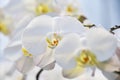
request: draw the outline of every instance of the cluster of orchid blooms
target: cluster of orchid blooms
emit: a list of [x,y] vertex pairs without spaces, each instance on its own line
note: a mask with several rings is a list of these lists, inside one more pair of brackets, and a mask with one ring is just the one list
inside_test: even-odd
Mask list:
[[[104,27],[93,24],[87,19],[81,11],[78,0],[22,0],[22,4],[21,4],[16,7],[14,6],[16,9],[3,7],[0,10],[0,30],[1,34],[2,34],[10,39],[10,40],[8,44],[4,49],[4,56],[11,61],[15,62],[15,68],[19,71],[24,75],[25,75],[36,66],[40,67],[41,68],[41,72],[45,70],[50,70],[54,69],[55,65],[56,64],[57,64],[62,68],[61,73],[64,77],[69,79],[73,79],[81,75],[82,75],[85,71],[86,73],[88,68],[92,70],[92,75],[94,78],[96,68],[101,70],[104,76],[108,78],[108,80],[112,80],[114,79],[110,79],[108,74],[114,74],[115,76],[115,80],[119,80],[120,78],[120,73],[119,75],[120,69],[120,26],[116,26],[110,29],[111,30],[106,30]],[[15,17],[18,15],[14,12],[18,7],[22,10],[17,14],[21,14],[20,15],[19,19]],[[6,14],[7,10],[11,13],[10,15]],[[39,77],[40,73],[39,73],[37,77]],[[4,13],[5,8],[6,10]],[[25,14],[24,16],[22,15]]]

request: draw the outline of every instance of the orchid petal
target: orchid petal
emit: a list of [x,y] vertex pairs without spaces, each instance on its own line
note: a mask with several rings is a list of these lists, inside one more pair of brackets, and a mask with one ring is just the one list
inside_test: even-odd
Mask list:
[[103,61],[107,60],[111,57],[112,57],[114,52],[115,52],[117,45],[117,41],[115,37],[113,36],[115,35],[113,35],[104,29],[102,28],[93,28],[89,30],[86,35],[87,35],[87,39],[86,37],[87,41],[87,43],[91,50],[92,52],[93,50],[93,52],[96,56],[99,61]]
[[79,21],[75,18],[67,16],[63,16],[65,17],[56,17],[54,18],[55,22],[54,25],[56,29],[60,32],[64,33],[68,33],[73,32],[74,33],[75,32],[80,34],[84,32],[85,32],[86,29],[85,29]]
[[64,77],[67,78],[71,78],[69,79],[74,78],[80,76],[80,74],[81,74],[86,70],[82,67],[78,66],[74,68],[69,70],[63,70],[63,72],[62,72]]
[[21,42],[15,42],[13,43],[8,45],[4,50],[4,54],[6,58],[12,61],[15,61],[22,56],[21,48],[22,46],[21,47]]
[[62,67],[66,69],[72,68],[76,66],[76,63],[75,58],[77,54],[75,54],[76,49],[78,49],[80,45],[80,43],[79,39],[80,41],[79,37],[80,39],[79,35],[75,34],[71,34],[64,36],[64,37],[60,43],[59,42],[59,46],[57,46],[54,53],[55,53],[55,59],[58,64]]
[[31,70],[34,66],[34,62],[32,57],[30,57],[22,56],[21,58],[16,61],[16,67],[18,70],[19,71],[24,74],[25,74]]
[[[51,69],[51,66],[53,66],[52,68],[54,68],[54,66],[55,65],[54,62],[56,61],[54,60],[54,55],[52,50],[48,50],[43,55],[41,55],[40,56],[35,58],[35,62],[37,66],[39,66],[41,68],[49,70],[48,69]],[[53,65],[51,65],[52,63]]]
[[23,33],[22,40],[23,45],[30,53],[35,54],[40,54],[45,52],[47,47],[47,44],[45,39],[47,34],[47,33],[52,32],[52,18],[50,16],[44,15],[42,16],[36,17],[36,18],[31,21],[31,22],[24,31]]
[[116,71],[120,71],[119,68],[120,70],[120,61],[118,57],[116,56],[118,55],[114,55],[112,58],[107,61],[99,63],[98,66],[99,68],[105,71],[112,72]]

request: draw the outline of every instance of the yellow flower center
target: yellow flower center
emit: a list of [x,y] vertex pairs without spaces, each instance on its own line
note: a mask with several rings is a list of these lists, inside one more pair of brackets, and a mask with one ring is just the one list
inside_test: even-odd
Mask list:
[[0,32],[1,32],[6,35],[10,32],[9,31],[6,26],[5,23],[1,22],[0,23]]
[[44,4],[39,4],[36,8],[35,12],[36,12],[37,15],[44,14],[50,12],[51,12],[51,10],[48,5]]
[[61,41],[61,36],[60,36],[55,33],[53,34],[53,38],[49,39],[47,36],[46,41],[48,43],[48,47],[52,49],[56,47],[59,43],[60,39]]
[[91,66],[96,65],[97,61],[97,60],[94,54],[88,50],[82,50],[82,51],[78,57],[76,57],[77,64],[79,64],[83,66],[90,65]]
[[31,55],[25,48],[22,48],[23,55],[25,56],[32,57],[32,53]]
[[66,10],[68,13],[72,13],[77,11],[77,9],[73,7],[74,6],[70,4],[70,5],[67,6]]

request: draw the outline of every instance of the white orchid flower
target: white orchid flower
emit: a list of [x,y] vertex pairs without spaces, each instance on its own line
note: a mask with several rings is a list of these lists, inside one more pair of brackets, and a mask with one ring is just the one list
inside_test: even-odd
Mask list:
[[51,0],[22,0],[24,5],[27,10],[35,14],[36,15],[46,14],[54,11],[53,8],[52,2],[54,1]]
[[55,0],[56,4],[56,8],[57,6],[58,10],[61,10],[59,11],[61,15],[68,15],[73,16],[77,16],[81,14],[82,14],[81,7],[80,9],[80,4],[79,0]]
[[5,57],[11,61],[15,62],[15,65],[17,69],[21,72],[25,74],[26,73],[31,70],[34,66],[33,57],[26,55],[30,53],[28,52],[24,49],[22,49],[21,38],[22,32],[23,34],[24,29],[28,24],[28,23],[35,17],[30,15],[32,14],[28,14],[28,16],[24,17],[19,23],[18,21],[18,25],[16,26],[18,26],[12,34],[11,40],[10,41],[6,47],[5,46],[4,53]]
[[6,35],[7,35],[8,33],[9,35],[12,30],[13,28],[14,30],[14,26],[12,17],[10,15],[6,14],[0,9],[0,32],[1,32]]
[[[37,57],[35,61],[36,65],[42,68],[43,68],[48,65],[50,65],[47,69],[51,68],[52,65],[53,68],[54,64],[55,59],[54,61],[53,51],[56,47],[57,45],[58,47],[59,43],[64,35],[65,34],[72,32],[75,32],[80,34],[84,32],[85,30],[85,29],[78,20],[72,17],[67,16],[65,17],[52,17],[45,15],[41,15],[43,16],[39,16],[32,20],[31,22],[24,31],[23,33],[22,40],[22,44],[25,49],[34,56]],[[49,64],[52,63],[53,63],[53,65]]]
[[60,45],[56,47],[55,52],[55,59],[58,64],[63,68],[63,76],[69,78],[73,78],[80,75],[81,74],[82,74],[87,67],[96,67],[100,68],[102,67],[101,64],[102,62],[107,60],[111,58],[114,54],[113,54],[115,51],[117,46],[117,42],[115,37],[107,31],[105,29],[101,28],[91,28],[87,33],[86,31],[86,35],[83,37],[78,36],[80,35],[74,34],[70,34],[68,35],[64,38],[63,39],[59,44]]
[[97,69],[96,72],[97,75],[93,76],[95,77],[91,76],[91,70],[89,69],[84,73],[80,76],[73,79],[68,79],[63,77],[61,73],[62,68],[58,65],[56,64],[55,68],[53,70],[49,71],[45,71],[42,73],[40,78],[38,79],[40,80],[44,79],[42,80],[97,80],[99,77],[99,80],[106,80],[108,79],[104,77],[100,71],[100,70]]

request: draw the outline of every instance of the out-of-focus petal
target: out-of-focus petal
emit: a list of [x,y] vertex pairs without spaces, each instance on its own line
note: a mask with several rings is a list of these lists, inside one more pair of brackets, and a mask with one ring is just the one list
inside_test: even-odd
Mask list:
[[120,47],[118,47],[116,51],[116,54],[119,60],[120,60]]
[[120,71],[119,68],[120,70],[120,61],[117,55],[114,55],[112,58],[107,61],[103,62],[99,64],[98,65],[99,68],[105,71],[112,72],[116,71]]
[[24,31],[23,33],[22,40],[23,45],[29,52],[33,54],[37,54],[44,53],[46,50],[47,44],[45,39],[47,34],[47,33],[52,32],[52,23],[53,19],[49,16],[45,15],[37,17],[34,19],[33,19]]
[[[115,79],[119,76],[115,74],[116,73],[102,71],[102,74],[109,80],[117,80]],[[119,80],[119,79],[118,78],[118,80]]]
[[22,33],[27,26],[30,22],[31,20],[32,22],[32,20],[35,16],[32,14],[27,14],[22,18],[24,19],[22,19],[17,23],[16,28],[12,34],[12,37],[14,37],[14,35],[19,33],[20,35],[20,36],[17,37],[22,38],[20,37],[21,35]]
[[54,68],[55,66],[55,61],[49,64],[42,68],[45,70],[50,70]]
[[[8,73],[12,74],[10,72],[14,64],[15,63],[11,62],[8,60],[2,57],[2,59],[0,56],[0,80],[3,76],[4,78]],[[12,70],[12,72],[13,72],[13,71]]]
[[81,74],[86,70],[82,67],[78,66],[74,68],[69,70],[63,70],[63,76],[67,78],[74,78],[80,76],[80,74]]
[[75,32],[80,34],[84,32],[85,32],[86,29],[82,26],[82,25],[76,18],[67,16],[62,16],[64,17],[56,17],[54,18],[55,22],[54,24],[55,28],[55,30],[58,29],[56,30],[64,33],[73,32]]
[[21,47],[22,49],[21,42],[15,42],[13,43],[8,45],[4,50],[4,54],[6,58],[12,61],[16,61],[18,59],[22,56]]
[[25,74],[31,70],[34,66],[34,62],[32,57],[22,56],[21,58],[16,61],[16,67],[18,70],[19,71],[24,74]]
[[34,11],[38,3],[37,4],[37,0],[22,0],[23,4],[24,4],[25,8],[31,11]]
[[114,31],[116,37],[120,40],[120,29],[118,29]]
[[117,45],[117,41],[115,37],[110,33],[106,30],[102,28],[93,28],[89,30],[86,35],[87,35],[87,36],[86,40],[87,38],[87,43],[91,50],[92,52],[93,50],[93,52],[96,56],[99,61],[103,61],[107,60],[112,57],[114,52],[115,52]]
[[75,58],[77,54],[75,54],[76,48],[77,50],[80,46],[80,39],[79,35],[72,33],[74,34],[70,34],[65,36],[64,37],[57,47],[56,48],[54,54],[55,52],[55,59],[58,64],[65,69],[70,69],[76,66],[76,63]]

